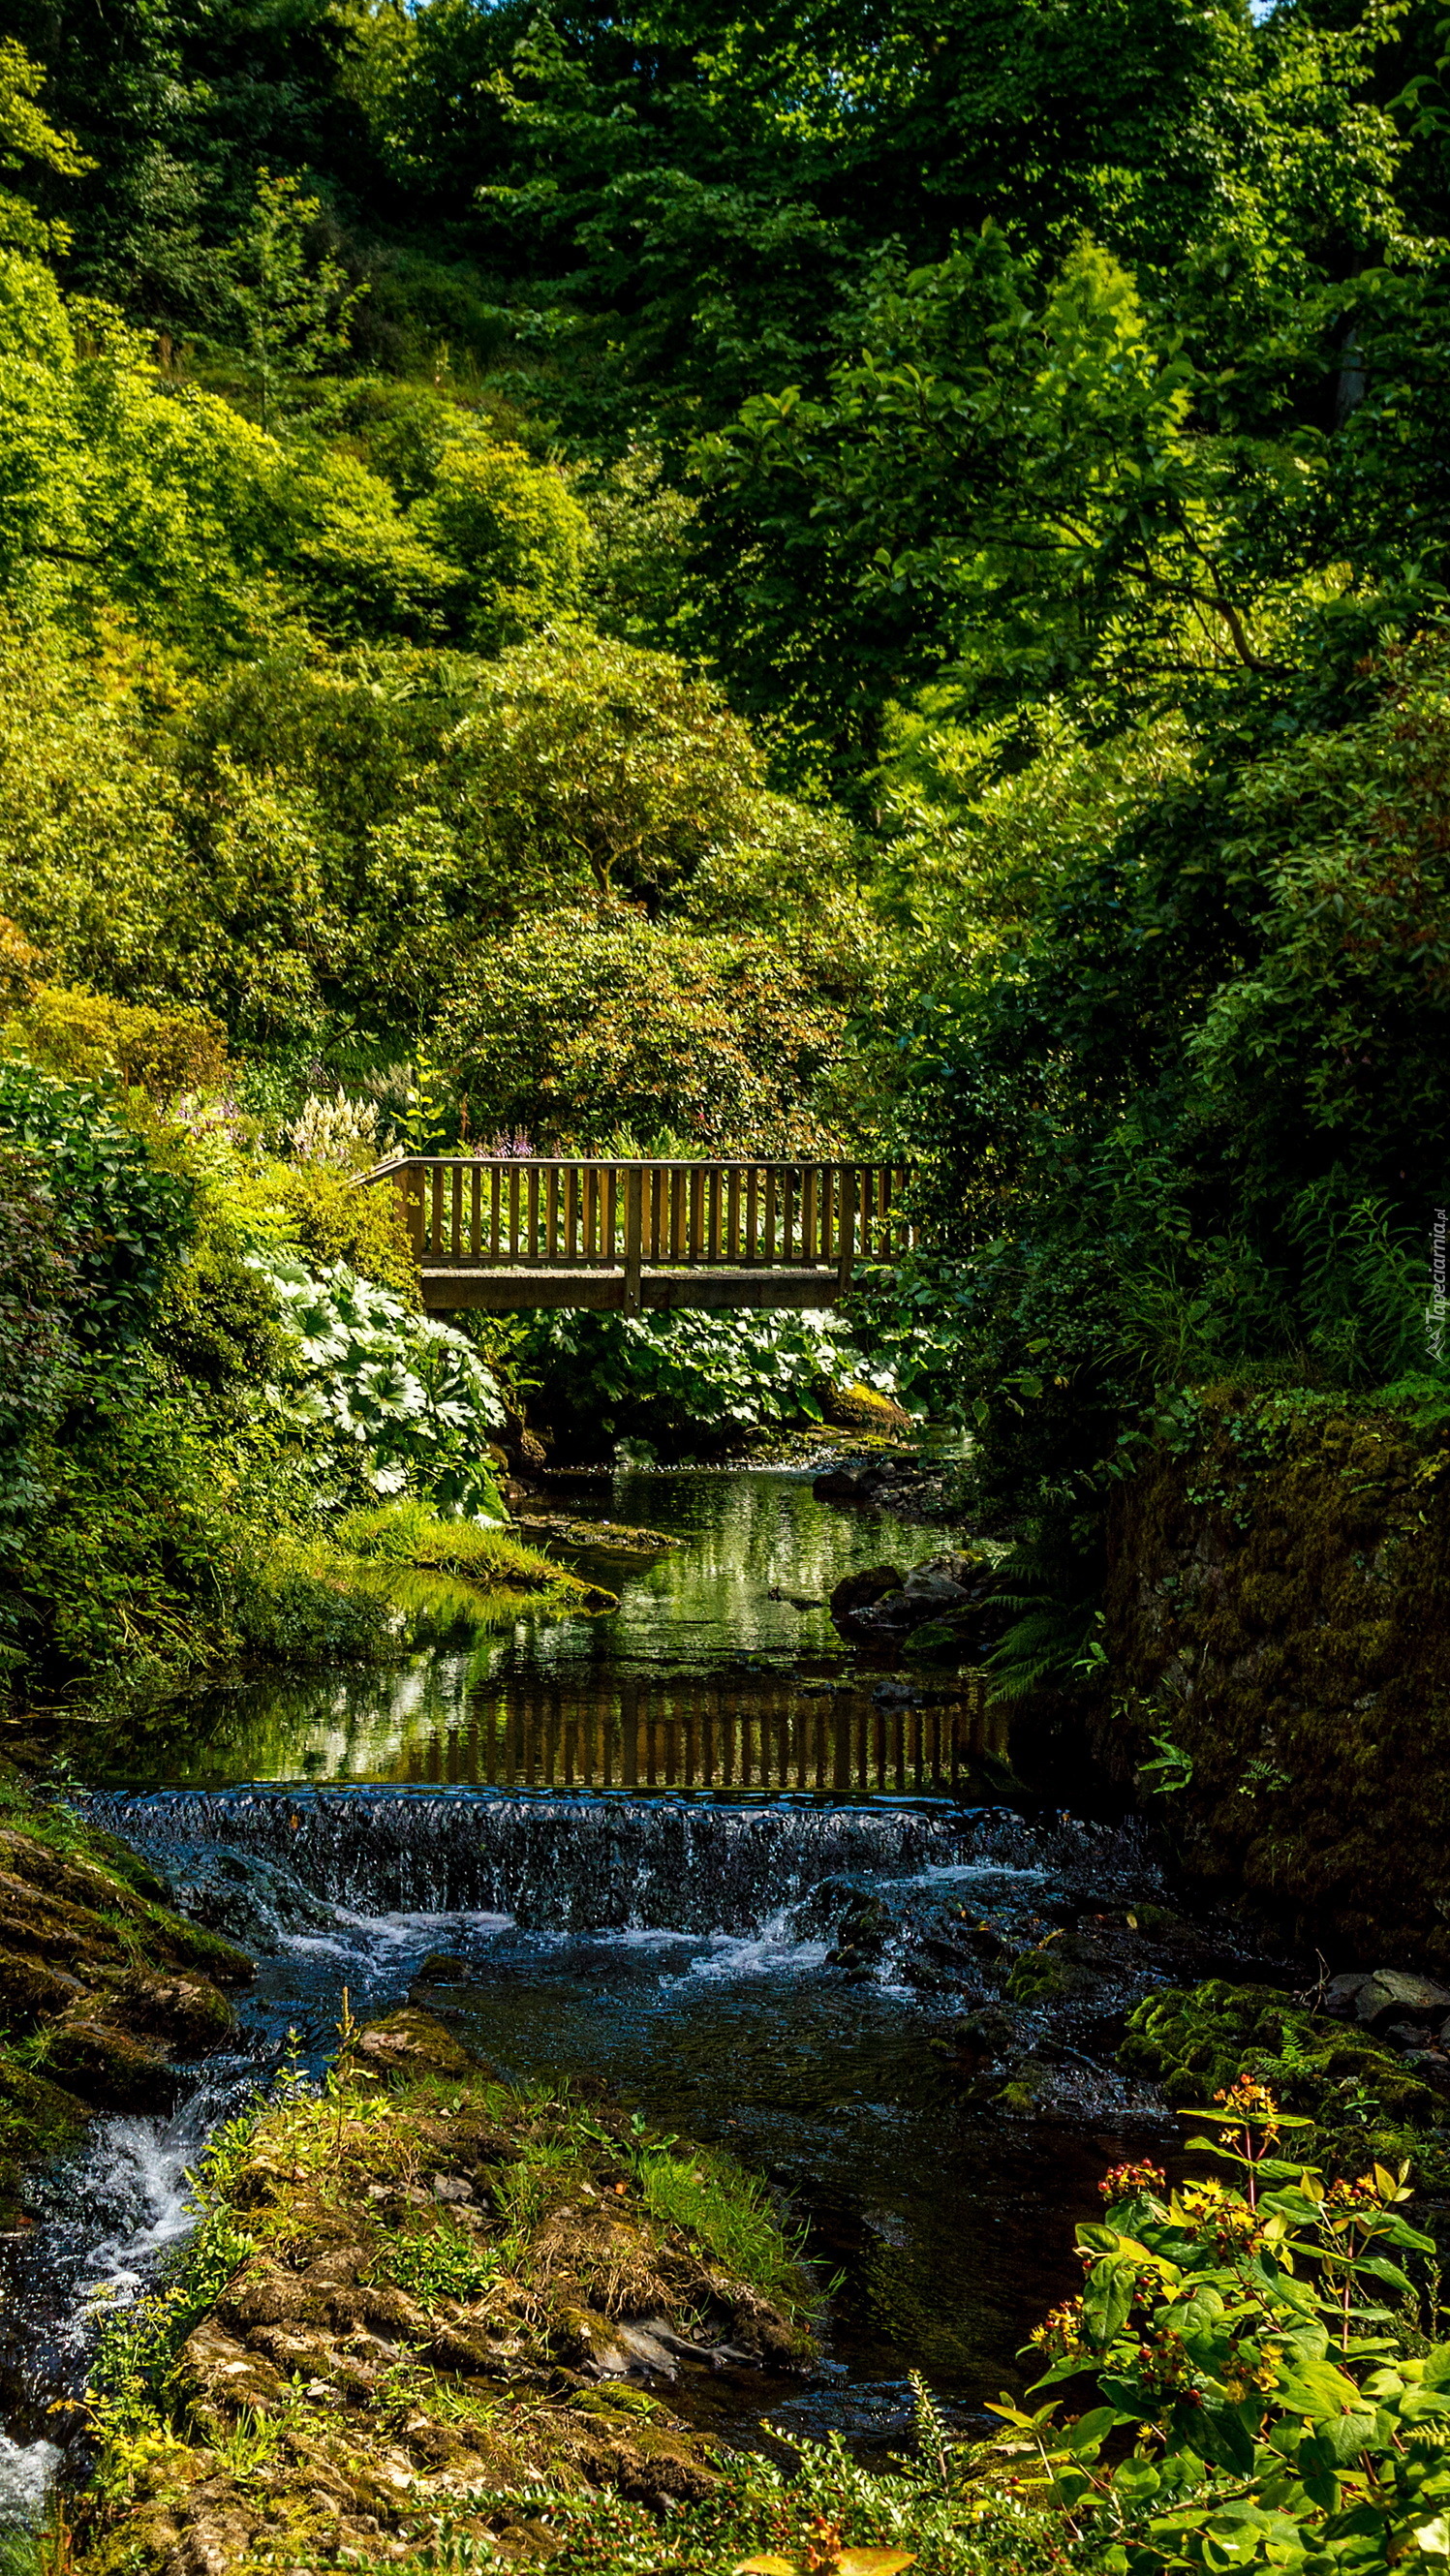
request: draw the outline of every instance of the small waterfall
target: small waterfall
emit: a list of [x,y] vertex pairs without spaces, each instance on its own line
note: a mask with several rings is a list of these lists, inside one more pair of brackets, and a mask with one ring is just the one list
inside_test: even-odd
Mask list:
[[1103,1878],[1128,1868],[1141,1886],[1145,1859],[1135,1829],[1092,1825],[1066,1816],[1034,1822],[1005,1807],[729,1805],[666,1798],[578,1797],[498,1791],[358,1788],[331,1790],[253,1788],[210,1792],[96,1793],[85,1802],[91,1821],[146,1851],[165,1869],[172,1857],[217,1844],[284,1868],[315,1894],[364,1913],[507,1913],[523,1928],[559,1931],[666,1928],[687,1932],[751,1934],[829,1879],[900,1877],[975,1863]]

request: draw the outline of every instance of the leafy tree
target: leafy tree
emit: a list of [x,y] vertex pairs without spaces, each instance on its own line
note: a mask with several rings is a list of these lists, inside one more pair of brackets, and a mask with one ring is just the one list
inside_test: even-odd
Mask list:
[[[65,178],[79,177],[94,166],[69,136],[54,128],[38,105],[45,72],[13,37],[0,38],[0,171],[18,172],[34,161],[44,170]],[[0,243],[23,251],[64,253],[70,239],[67,227],[44,221],[18,189],[0,185]]]
[[1078,1500],[1169,1389],[1246,1366],[1352,1387],[1434,1364],[1422,1326],[1434,1195],[1450,1144],[1441,1067],[1450,1035],[1450,891],[1445,874],[1447,774],[1446,645],[1441,635],[1381,663],[1375,702],[1358,723],[1258,750],[1206,747],[1175,778],[1140,777],[1106,832],[1081,838],[1070,806],[1056,855],[1004,941],[937,955],[907,1045],[906,1131],[933,1160],[939,1238],[958,1254],[953,1299],[964,1375],[984,1429],[983,1467],[998,1504]]
[[635,899],[654,911],[691,878],[713,846],[746,830],[763,777],[763,760],[717,686],[691,675],[679,661],[577,631],[563,630],[504,654],[449,746],[455,794],[476,816],[481,869],[494,877],[485,901],[504,911],[576,890]]
[[523,1128],[538,1150],[797,1154],[835,1151],[850,1114],[831,1096],[830,1077],[842,1047],[845,1013],[763,939],[692,936],[642,921],[565,913],[527,922],[462,965],[443,1013],[440,1040],[475,1138]]
[[263,429],[274,425],[292,388],[319,373],[349,347],[352,317],[365,288],[348,288],[346,270],[325,250],[313,250],[324,210],[318,197],[306,194],[299,179],[262,169],[257,172],[256,197],[248,220],[229,247],[226,259],[229,304],[239,327],[241,352],[248,376],[256,388]]
[[413,505],[412,518],[425,540],[464,571],[458,620],[465,642],[487,653],[518,642],[545,622],[578,606],[589,533],[587,517],[555,469],[538,467],[515,445],[456,440],[436,458],[431,489]]

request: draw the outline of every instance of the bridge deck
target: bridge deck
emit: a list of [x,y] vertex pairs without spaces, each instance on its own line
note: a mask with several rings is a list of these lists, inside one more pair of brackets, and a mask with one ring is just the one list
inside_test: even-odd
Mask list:
[[915,1239],[896,1209],[905,1173],[883,1164],[670,1161],[412,1156],[391,1158],[366,1176],[366,1183],[396,1187],[429,1310],[519,1311],[548,1306],[616,1310],[831,1306],[848,1289],[856,1261],[890,1262]]

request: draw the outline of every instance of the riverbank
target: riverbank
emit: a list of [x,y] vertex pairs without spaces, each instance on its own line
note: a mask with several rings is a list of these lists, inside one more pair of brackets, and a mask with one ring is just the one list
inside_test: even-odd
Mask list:
[[[722,2571],[761,2551],[829,2567],[806,2506],[861,2546],[898,2546],[945,2570],[994,2566],[996,2488],[980,2548],[962,2468],[1042,2314],[1076,2286],[1071,2225],[1093,2211],[1103,2166],[1180,2156],[1172,2104],[1207,2100],[1245,2064],[1317,2128],[1311,2151],[1337,2174],[1408,2157],[1437,2227],[1450,2163],[1434,2031],[1394,2036],[1403,1991],[1327,1994],[1242,1911],[1189,1899],[1142,1825],[931,1796],[550,1789],[548,1716],[657,1684],[685,1741],[703,1681],[769,1725],[836,1708],[849,1652],[828,1607],[840,1584],[874,1572],[878,1605],[974,1629],[976,1565],[937,1556],[880,1507],[837,1513],[796,1473],[619,1478],[606,1515],[574,1521],[581,1564],[632,1527],[652,1533],[638,1557],[614,1556],[619,1606],[587,1620],[528,1622],[467,1652],[309,1688],[239,1734],[221,1701],[188,1740],[149,1736],[150,1784],[93,1793],[89,1814],[143,1849],[150,1898],[259,1955],[234,2040],[217,2053],[173,2177],[254,2084],[269,2085],[290,2027],[314,2085],[325,2085],[339,2017],[359,2020],[330,2091],[305,2097],[291,2079],[216,2150],[251,2172],[252,2141],[312,2120],[318,2165],[268,2150],[273,2192],[222,2176],[217,2204],[159,2294],[186,2293],[189,2321],[133,2306],[101,2395],[135,2409],[143,2457],[81,2491],[85,2563],[207,2576],[235,2567],[549,2556],[565,2566]],[[637,2180],[650,2140],[692,2172],[747,2174],[776,2231],[802,2226],[815,2281],[834,2285],[816,2359],[749,2349],[741,2304],[703,2307],[696,2244],[670,2249]],[[491,2084],[504,2173],[545,2171],[546,2282],[484,2342],[494,2377],[450,2363],[438,2339],[502,2292],[498,2250],[515,2223],[463,2131]],[[157,2282],[155,2247],[180,2244],[186,2198],[175,2178],[163,2223],[127,2223],[140,2256],[51,2266],[76,2363],[47,2386],[75,2391],[96,2281]],[[432,1750],[536,1704],[540,1786],[471,1787]],[[926,1672],[876,1679],[870,1620],[863,1714],[935,1726],[951,1682]],[[655,2273],[609,2294],[588,2273],[610,2200],[643,2229]],[[910,2370],[926,2374],[954,2462],[951,2490],[918,2474]],[[415,2232],[474,2257],[423,2293],[386,2269]],[[554,2277],[625,2355],[622,2374],[562,2335]],[[64,2183],[38,2177],[27,2279],[43,2306],[47,2219]],[[999,2534],[1004,2566],[1040,2565],[1043,2539],[1018,2503]],[[275,2313],[232,2311],[227,2284],[249,2265],[271,2266]],[[441,2053],[377,2074],[378,2032],[401,2027]],[[20,2436],[56,2425],[38,2380],[11,2424]],[[357,2300],[388,2288],[414,2304],[388,2325]],[[318,2174],[334,2203],[286,2236]],[[230,2227],[251,2246],[222,2275],[211,2260]],[[211,2376],[181,2353],[210,2318]],[[741,2462],[768,2413],[782,2446]],[[321,2142],[358,2131],[332,2170]],[[620,2195],[588,2159],[615,2159]],[[889,2454],[914,2458],[895,2490]],[[839,2431],[848,2454],[810,2448]]]
[[99,2468],[79,2517],[80,2567],[97,2571],[331,2562],[338,2551],[419,2564],[441,2527],[482,2553],[527,2558],[553,2554],[529,2519],[529,2488],[582,2502],[602,2490],[660,2513],[711,2494],[721,2475],[712,2442],[690,2423],[691,2378],[807,2365],[818,2298],[767,2189],[728,2158],[660,2136],[605,2102],[499,2083],[437,2020],[406,2008],[359,2029],[344,2011],[341,2053],[320,2090],[285,2078],[272,2099],[213,2138],[198,2173],[199,2225],[170,2281],[104,2332],[91,2386]]
[[255,1975],[249,1953],[175,1912],[165,1883],[121,1841],[90,1829],[63,1805],[41,1805],[14,1776],[0,1779],[0,1894],[5,1916],[0,1958],[0,2228],[27,2224],[20,2193],[29,2165],[73,2148],[89,2122],[102,2113],[154,2107],[180,2067],[217,2045],[234,2027],[233,1993]]

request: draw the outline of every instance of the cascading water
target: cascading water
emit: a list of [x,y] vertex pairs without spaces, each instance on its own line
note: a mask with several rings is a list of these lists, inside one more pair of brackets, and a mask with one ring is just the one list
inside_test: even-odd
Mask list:
[[1136,1833],[1064,1817],[1036,1825],[1007,1807],[976,1809],[924,1805],[832,1807],[779,1800],[760,1806],[607,1796],[579,1798],[470,1791],[267,1791],[102,1793],[85,1802],[90,1820],[147,1852],[163,1869],[184,1868],[211,1844],[282,1865],[314,1894],[366,1912],[502,1912],[529,1930],[639,1929],[746,1934],[829,1879],[903,1877],[928,1867],[987,1862],[1104,1878],[1132,1866],[1140,1882],[1147,1865]]

